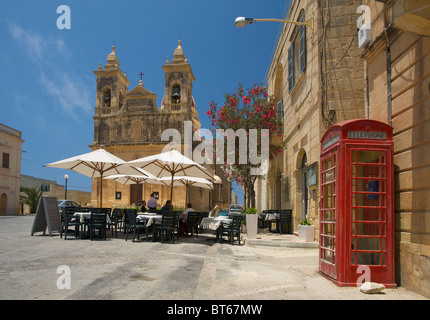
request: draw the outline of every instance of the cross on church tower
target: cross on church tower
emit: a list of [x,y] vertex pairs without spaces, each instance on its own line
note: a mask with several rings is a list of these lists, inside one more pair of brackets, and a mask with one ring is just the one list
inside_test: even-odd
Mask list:
[[142,76],[145,74],[142,72],[138,75],[140,75],[140,79],[142,82]]

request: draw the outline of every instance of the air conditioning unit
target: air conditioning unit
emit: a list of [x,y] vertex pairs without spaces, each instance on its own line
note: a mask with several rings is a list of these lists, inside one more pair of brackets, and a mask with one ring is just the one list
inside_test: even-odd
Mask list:
[[367,46],[371,40],[372,39],[371,24],[366,22],[362,26],[359,30],[358,32],[358,36],[359,48],[363,48]]

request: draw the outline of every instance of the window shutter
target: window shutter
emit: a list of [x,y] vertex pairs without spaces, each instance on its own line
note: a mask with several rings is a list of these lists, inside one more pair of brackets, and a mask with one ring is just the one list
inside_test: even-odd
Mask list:
[[[300,26],[299,31],[299,63],[299,74],[301,75],[306,68],[306,26],[302,25],[304,26]],[[302,23],[304,20],[304,15],[301,21]]]
[[296,43],[292,42],[288,50],[288,76],[289,92],[291,92],[294,87],[295,83],[295,44]]

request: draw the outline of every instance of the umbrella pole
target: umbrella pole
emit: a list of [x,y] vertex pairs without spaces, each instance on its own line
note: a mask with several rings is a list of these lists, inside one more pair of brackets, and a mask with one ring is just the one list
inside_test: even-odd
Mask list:
[[103,189],[103,184],[102,186],[103,180],[102,181],[103,176],[101,174],[100,179],[100,203],[99,208],[103,207],[102,202],[102,201],[103,193],[102,195]]
[[139,212],[139,205],[141,201],[140,196],[140,184],[141,183],[137,182],[137,187],[138,191],[137,189],[138,194],[137,209]]
[[174,178],[174,174],[172,174],[171,187],[171,195],[170,199],[172,202],[173,205],[173,186]]

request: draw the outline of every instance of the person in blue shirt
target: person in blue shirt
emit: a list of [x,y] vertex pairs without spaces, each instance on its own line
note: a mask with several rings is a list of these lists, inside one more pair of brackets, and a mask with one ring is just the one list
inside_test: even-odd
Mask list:
[[161,209],[162,213],[164,211],[169,211],[173,209],[173,207],[171,203],[171,200],[167,200],[166,203]]

